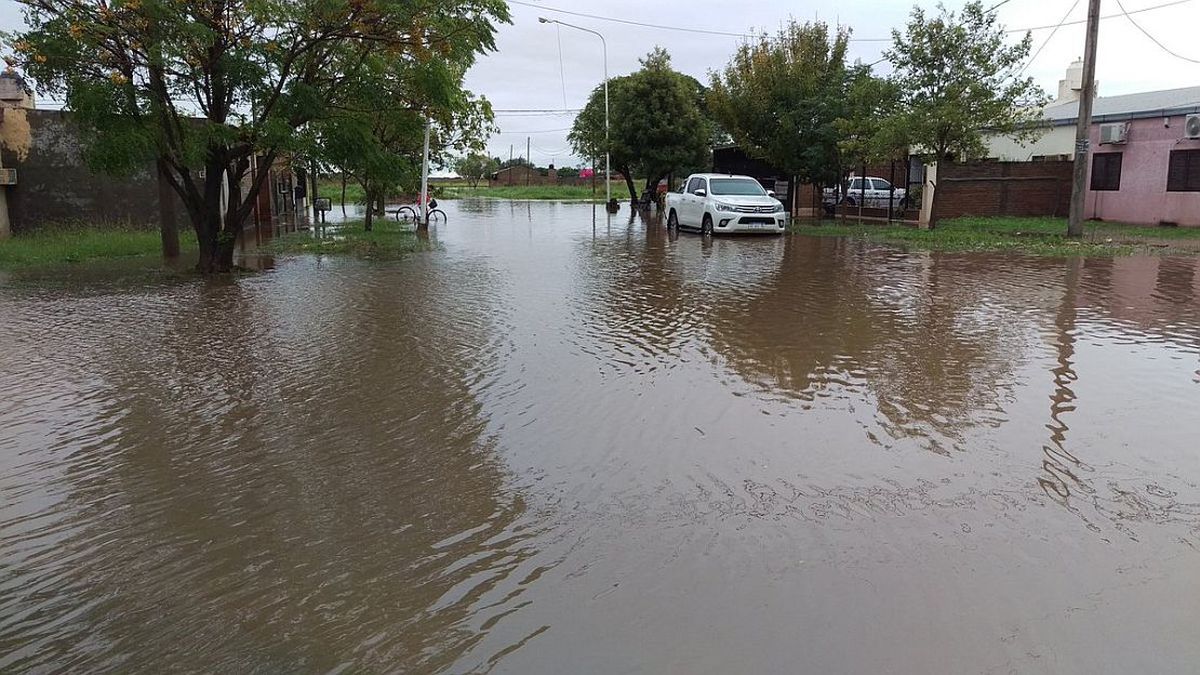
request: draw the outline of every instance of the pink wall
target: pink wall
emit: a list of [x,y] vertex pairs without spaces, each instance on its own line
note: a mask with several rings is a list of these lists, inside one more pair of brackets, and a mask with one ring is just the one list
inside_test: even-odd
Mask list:
[[[1123,152],[1120,191],[1087,191],[1085,217],[1139,224],[1157,224],[1161,222],[1173,222],[1181,225],[1200,226],[1200,192],[1166,192],[1169,152],[1176,149],[1200,149],[1200,140],[1183,140],[1184,116],[1169,117],[1169,127],[1164,126],[1163,118],[1133,120],[1130,124],[1127,144],[1121,145],[1099,145],[1099,124],[1093,124],[1091,131],[1092,152]],[[1089,158],[1089,187],[1091,166]]]

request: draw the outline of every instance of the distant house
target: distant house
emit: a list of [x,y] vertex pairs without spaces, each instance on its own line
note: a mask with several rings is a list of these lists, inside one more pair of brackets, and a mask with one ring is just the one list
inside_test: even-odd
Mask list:
[[558,183],[557,171],[551,166],[544,175],[538,168],[525,165],[515,165],[499,170],[489,178],[489,187],[506,186],[537,185],[554,185]]

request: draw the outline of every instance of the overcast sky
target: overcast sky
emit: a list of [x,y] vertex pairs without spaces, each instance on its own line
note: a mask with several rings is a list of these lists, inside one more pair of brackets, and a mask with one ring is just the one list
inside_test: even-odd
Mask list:
[[[651,24],[732,33],[774,30],[790,16],[843,24],[853,29],[850,58],[873,63],[887,46],[891,28],[903,26],[913,2],[906,0],[811,0],[803,5],[792,0],[719,1],[675,0],[607,0],[603,3],[572,0],[522,0],[522,4],[510,3],[513,24],[500,26],[496,52],[482,57],[468,75],[468,88],[487,97],[498,110],[557,110],[581,108],[592,88],[601,83],[604,71],[599,38],[573,29],[537,23],[540,15],[602,32],[608,43],[609,76],[624,75],[638,68],[638,59],[659,44],[670,52],[675,68],[705,82],[710,71],[723,67],[740,40],[736,37],[641,27],[554,11],[560,10]],[[1200,64],[1171,56],[1135,28],[1124,16],[1101,21],[1097,77],[1101,96],[1200,85]],[[552,162],[560,166],[576,164],[565,137],[574,115],[497,113],[501,132],[489,141],[490,153],[507,158],[512,145],[517,156],[525,154],[526,138],[531,137],[533,161],[543,165]],[[1138,13],[1142,9],[1180,0],[1119,0],[1143,28],[1171,50],[1188,59],[1200,61],[1200,41],[1195,39],[1200,0],[1187,0],[1179,4]],[[1068,64],[1083,53],[1084,25],[1065,25],[1048,40],[1050,29],[1033,31],[1034,49],[1045,46],[1027,71],[1053,96]],[[1085,19],[1087,0],[1007,0],[996,10],[1002,23],[1011,29],[1056,25],[1075,4],[1068,21]],[[9,30],[20,26],[20,8],[11,0],[0,0],[0,25]],[[1102,15],[1121,14],[1118,0],[1102,0]],[[920,4],[935,12],[935,1],[921,0]],[[965,0],[945,0],[949,7],[958,8]]]

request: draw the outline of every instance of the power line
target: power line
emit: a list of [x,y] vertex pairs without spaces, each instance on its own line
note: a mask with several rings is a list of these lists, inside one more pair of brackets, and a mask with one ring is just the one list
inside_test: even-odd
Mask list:
[[658,25],[611,17],[602,16],[567,10],[560,9],[518,0],[509,0],[509,4],[519,5],[556,13],[641,27],[718,36],[746,38],[755,36],[748,34],[702,29]]
[[561,25],[555,24],[558,49],[558,56],[560,68],[560,78],[562,89],[562,93],[564,108],[568,107],[567,101],[565,79],[565,71],[561,39]]
[[[653,24],[556,8],[519,0],[507,0],[511,4],[525,6],[545,11],[591,19],[660,30],[665,30],[725,37],[756,38],[761,36],[751,33],[743,33]],[[1193,0],[1174,0],[1164,3],[1134,10],[1100,17],[1101,21],[1170,7],[1189,3]],[[1085,19],[1054,24],[1006,30],[1006,34],[1014,34],[1051,29],[1056,31],[1063,26],[1076,25],[1086,23]],[[893,38],[858,38],[850,37],[849,42],[891,42]],[[1003,0],[987,11],[995,10],[1010,0]]]
[[493,112],[498,114],[502,113],[507,114],[524,114],[528,113],[545,114],[574,114],[582,111],[582,109],[561,108],[563,109],[493,109]]
[[1116,0],[1118,6],[1121,10],[1123,15],[1128,19],[1130,23],[1161,49],[1172,56],[1191,63],[1200,64],[1200,60],[1182,55],[1172,50],[1166,46],[1133,19],[1129,12],[1125,10],[1121,0]]
[[572,128],[566,128],[556,129],[534,130],[506,131],[501,130],[495,135],[531,135],[568,132],[572,130]]
[[1000,1],[986,10],[985,9],[985,14],[990,13],[1001,7],[1012,0],[1000,0]]
[[[1191,0],[1173,0],[1173,1],[1138,9],[1124,13],[1120,13],[1101,16],[1099,20],[1106,20],[1170,7],[1185,4],[1193,1]],[[1046,25],[1020,29],[1007,30],[1006,32],[1010,34],[1049,29],[1056,29],[1065,26],[1084,24],[1088,21],[1086,19],[1082,19],[1064,22],[1054,25]]]
[[1067,20],[1079,4],[1080,0],[1075,0],[1062,19],[1054,28],[1022,68],[1018,71],[1014,77],[1018,77],[1024,73],[1032,64],[1044,49],[1061,27],[1066,24]]

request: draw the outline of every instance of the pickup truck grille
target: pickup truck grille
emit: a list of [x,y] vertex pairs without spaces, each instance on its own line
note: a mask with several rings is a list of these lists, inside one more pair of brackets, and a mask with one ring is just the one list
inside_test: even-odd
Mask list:
[[776,211],[776,207],[772,206],[736,206],[736,212],[741,213],[773,213]]

